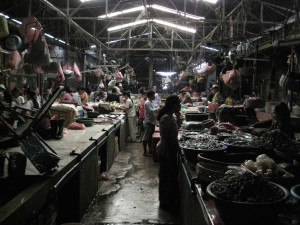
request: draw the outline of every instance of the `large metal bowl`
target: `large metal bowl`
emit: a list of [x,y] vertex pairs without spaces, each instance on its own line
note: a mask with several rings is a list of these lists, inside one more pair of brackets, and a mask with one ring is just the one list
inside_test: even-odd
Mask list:
[[299,205],[300,203],[300,184],[296,184],[298,185],[294,185],[291,189],[290,191],[292,196],[293,196],[293,199],[294,197]]
[[207,186],[206,190],[208,194],[213,200],[221,216],[221,217],[228,218],[243,219],[252,220],[261,219],[265,218],[265,219],[276,216],[282,208],[285,202],[289,197],[289,191],[285,188],[277,183],[269,182],[270,183],[278,188],[282,191],[283,195],[281,199],[275,201],[269,202],[263,202],[259,203],[255,202],[245,202],[231,201],[223,199],[217,196],[212,192],[211,188],[216,181],[214,181]]

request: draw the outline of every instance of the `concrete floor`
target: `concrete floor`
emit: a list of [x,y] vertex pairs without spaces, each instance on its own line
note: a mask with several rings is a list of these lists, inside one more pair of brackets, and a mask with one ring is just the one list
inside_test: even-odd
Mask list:
[[180,224],[180,219],[178,213],[170,213],[161,209],[159,206],[158,195],[158,163],[153,162],[152,158],[143,156],[142,143],[127,143],[126,150],[119,153],[113,166],[109,172],[110,180],[106,181],[100,181],[99,184],[100,188],[89,210],[85,215],[81,222],[85,225],[112,225],[135,224],[147,225],[151,224],[168,225]]

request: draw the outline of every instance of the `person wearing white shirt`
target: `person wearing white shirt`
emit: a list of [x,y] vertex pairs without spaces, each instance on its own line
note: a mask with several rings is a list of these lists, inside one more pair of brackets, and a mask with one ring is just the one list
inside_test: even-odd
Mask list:
[[[150,156],[152,140],[152,136],[155,130],[156,120],[156,115],[158,111],[160,108],[156,106],[155,105],[153,101],[155,98],[155,92],[153,91],[148,91],[147,94],[147,100],[144,107],[145,109],[145,118],[143,123],[145,132],[144,131],[143,139],[142,137],[144,152],[144,156]],[[147,144],[149,149],[147,154]]]
[[156,106],[160,104],[161,103],[161,99],[160,94],[161,93],[157,92],[155,93],[155,97],[153,101],[154,105],[156,105]]
[[128,141],[136,142],[136,109],[134,104],[131,98],[130,99],[130,94],[128,91],[124,91],[122,95],[123,95],[124,101],[123,107],[121,109],[125,111],[127,116],[128,126],[129,130],[129,134]]

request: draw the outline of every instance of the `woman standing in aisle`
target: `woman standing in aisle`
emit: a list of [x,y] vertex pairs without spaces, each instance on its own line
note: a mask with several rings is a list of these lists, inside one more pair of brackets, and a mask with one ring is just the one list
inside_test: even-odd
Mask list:
[[[175,95],[172,95],[166,98],[165,106],[160,110],[158,114],[157,119],[159,121],[160,133],[161,138],[157,146],[157,148],[160,166],[159,169],[159,199],[161,207],[167,209],[178,209],[179,205],[179,195],[178,172],[178,167],[177,154],[180,149],[177,137],[178,133],[178,128],[180,124],[180,112],[181,106],[179,97]],[[176,118],[177,119],[173,118],[175,113]]]
[[126,112],[128,124],[130,138],[129,136],[127,141],[136,142],[136,111],[135,106],[131,98],[130,97],[130,92],[128,91],[124,91],[123,93],[124,103],[123,107],[120,108]]

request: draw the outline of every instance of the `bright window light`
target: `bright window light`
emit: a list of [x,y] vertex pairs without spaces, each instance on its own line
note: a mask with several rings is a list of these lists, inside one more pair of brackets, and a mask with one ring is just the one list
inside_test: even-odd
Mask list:
[[219,0],[202,0],[209,3],[216,4],[216,2]]
[[50,38],[54,38],[55,37],[47,33],[45,33],[45,37],[46,36]]
[[0,16],[4,16],[6,19],[10,18],[10,17],[4,14],[0,13]]
[[171,76],[176,74],[176,72],[164,72],[158,71],[160,72],[156,72],[157,75],[166,76]]
[[13,19],[11,20],[18,24],[22,24],[22,22],[15,19]]
[[198,20],[203,20],[204,18],[205,17],[201,17],[186,13],[186,15],[184,12],[176,10],[162,6],[155,4],[148,6],[151,7],[155,9],[170,13],[175,14],[182,16],[187,16],[185,17],[193,19]]
[[156,19],[153,19],[153,22],[164,25],[177,29],[188,32],[192,33],[196,33],[196,29],[191,28],[183,26],[182,26],[175,24],[160,20]]
[[140,11],[144,10],[146,8],[143,6],[138,6],[140,7],[136,7],[128,9],[121,11],[119,11],[105,15],[102,15],[97,18],[108,18],[116,16],[125,14],[133,12]]
[[125,28],[134,26],[143,24],[148,22],[148,20],[141,20],[137,21],[130,23],[125,24],[113,27],[107,29],[109,32],[112,31],[123,29]]
[[218,51],[220,50],[210,47],[201,45],[201,47],[212,51]]

